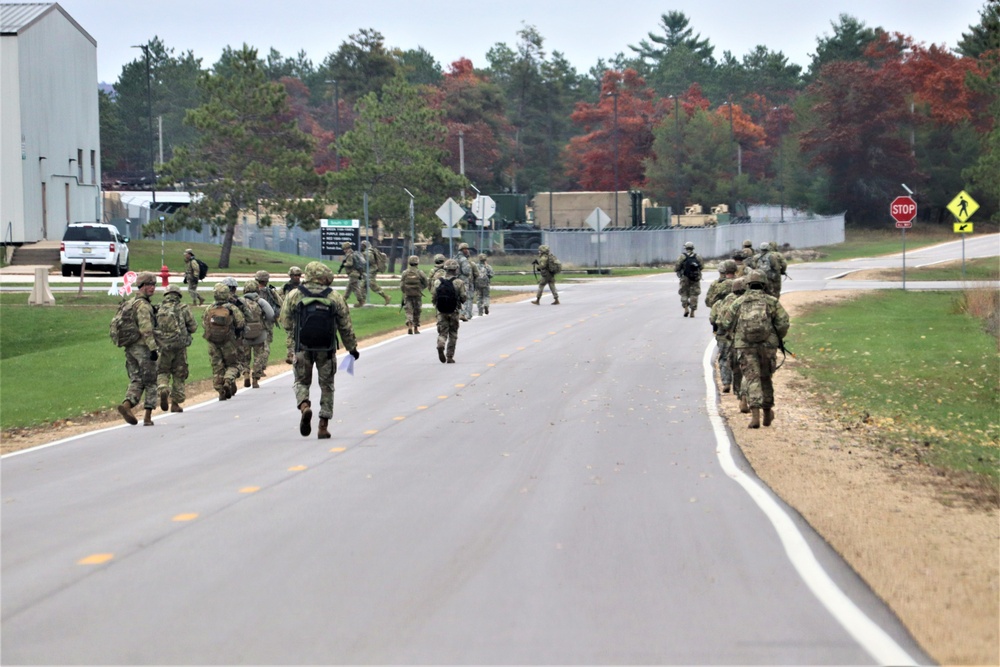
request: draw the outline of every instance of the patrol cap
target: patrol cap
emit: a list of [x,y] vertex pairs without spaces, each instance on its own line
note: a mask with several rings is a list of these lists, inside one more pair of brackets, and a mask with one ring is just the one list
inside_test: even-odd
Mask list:
[[270,278],[270,274],[265,270],[258,270],[255,275],[255,279],[259,282],[263,283],[267,283]]
[[418,265],[419,263],[419,257],[416,255],[412,255],[408,257],[408,264],[414,266]]
[[156,285],[156,277],[153,273],[149,272],[143,272],[138,275],[135,283],[135,287],[140,288],[146,285]]
[[352,249],[353,245],[350,241],[346,241],[341,244],[341,246],[343,250]]
[[189,249],[185,249],[184,253],[187,254],[194,255],[194,253],[193,249],[187,248]]
[[289,272],[288,271],[289,276],[302,275],[303,273],[302,269],[297,266],[294,266],[290,267]]

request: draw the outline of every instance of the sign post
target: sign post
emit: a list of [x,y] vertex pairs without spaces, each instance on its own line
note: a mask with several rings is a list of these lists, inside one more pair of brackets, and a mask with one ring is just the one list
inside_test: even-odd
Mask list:
[[598,256],[597,261],[598,275],[602,275],[601,248],[601,231],[611,222],[611,218],[600,208],[596,207],[586,219],[587,224],[597,231]]
[[912,220],[916,217],[917,211],[917,206],[915,201],[909,196],[899,196],[894,199],[890,206],[890,214],[896,222],[896,227],[902,230],[902,287],[905,292],[906,286],[905,233],[906,229],[912,227]]
[[969,218],[978,210],[979,206],[975,200],[963,190],[948,204],[947,208],[959,221],[959,223],[954,223],[954,232],[961,234],[962,242],[962,279],[965,280],[965,234],[973,233],[973,224],[968,222]]

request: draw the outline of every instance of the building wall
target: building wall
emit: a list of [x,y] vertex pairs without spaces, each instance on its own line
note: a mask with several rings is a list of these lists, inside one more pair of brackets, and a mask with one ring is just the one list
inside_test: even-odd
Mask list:
[[22,170],[28,161],[22,159],[22,131],[21,127],[19,78],[18,74],[19,64],[16,37],[3,36],[0,40],[0,121],[0,223],[3,242],[24,238],[24,191]]
[[[61,239],[67,223],[100,220],[100,151],[96,45],[88,35],[58,8],[54,7],[15,36],[4,36],[4,98],[10,86],[17,86],[20,107],[16,111],[20,128],[15,147],[10,147],[6,129],[3,138],[4,233],[12,222],[14,243]],[[22,184],[22,204],[7,208],[7,188],[18,181]],[[12,51],[16,54],[16,81],[8,80],[7,57]],[[9,110],[5,99],[3,106],[3,126],[7,127]],[[11,162],[20,163],[20,178]],[[8,169],[12,169],[13,178],[8,179]]]

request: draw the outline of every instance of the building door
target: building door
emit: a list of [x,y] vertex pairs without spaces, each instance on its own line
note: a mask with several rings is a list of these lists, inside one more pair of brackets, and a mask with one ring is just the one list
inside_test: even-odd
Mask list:
[[47,184],[42,181],[41,186],[42,207],[41,205],[42,219],[42,238],[48,240],[47,231]]

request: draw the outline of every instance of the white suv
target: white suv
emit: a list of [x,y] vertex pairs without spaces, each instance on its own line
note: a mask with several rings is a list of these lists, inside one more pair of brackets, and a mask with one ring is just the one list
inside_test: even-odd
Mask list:
[[81,266],[85,260],[87,268],[108,270],[112,276],[123,276],[129,269],[129,259],[128,238],[121,236],[115,226],[101,223],[74,223],[67,226],[60,248],[61,271],[63,276],[80,275]]

